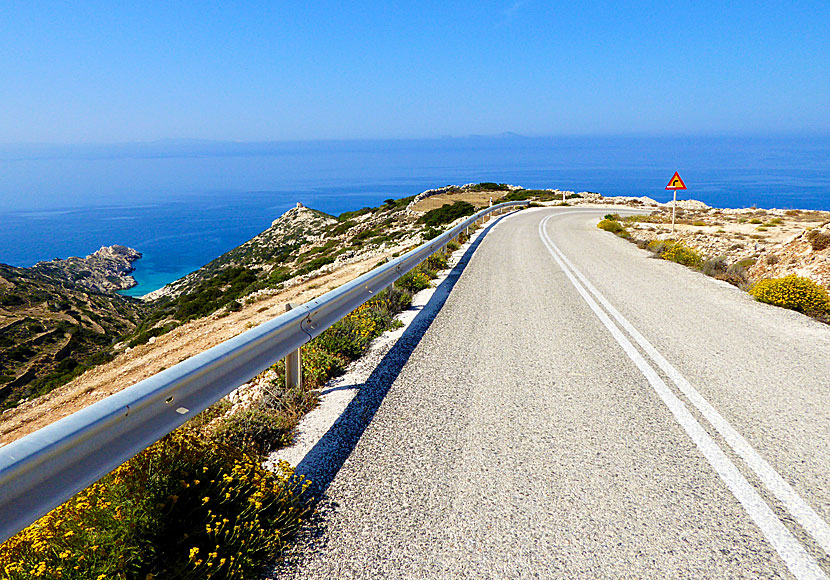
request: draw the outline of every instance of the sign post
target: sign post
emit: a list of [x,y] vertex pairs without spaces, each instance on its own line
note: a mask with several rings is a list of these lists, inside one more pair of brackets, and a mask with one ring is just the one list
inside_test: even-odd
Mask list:
[[675,220],[677,196],[677,190],[686,190],[687,188],[684,183],[678,172],[676,170],[665,189],[668,190],[673,190],[674,194],[672,209],[672,235],[674,235],[675,229]]

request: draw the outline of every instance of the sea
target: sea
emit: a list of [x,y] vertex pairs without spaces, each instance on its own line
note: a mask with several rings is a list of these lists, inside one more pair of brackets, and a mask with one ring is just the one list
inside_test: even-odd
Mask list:
[[144,256],[134,264],[137,286],[123,293],[139,297],[196,269],[268,228],[272,221],[298,202],[334,215],[444,185],[488,181],[518,185],[528,188],[553,188],[616,195],[648,196],[666,202],[672,195],[663,188],[676,170],[688,186],[679,199],[693,198],[718,207],[800,208],[830,210],[830,135],[745,136],[610,136],[528,137],[506,134],[436,139],[285,142],[223,142],[180,140],[104,145],[0,145],[0,262],[27,267],[39,261],[91,254],[103,245],[122,244],[139,250]]

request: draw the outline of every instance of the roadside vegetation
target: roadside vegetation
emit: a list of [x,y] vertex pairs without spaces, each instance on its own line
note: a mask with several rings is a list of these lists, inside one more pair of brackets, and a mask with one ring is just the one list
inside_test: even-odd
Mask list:
[[[539,202],[544,202],[557,201],[562,203],[563,195],[561,191],[530,189],[518,189],[512,191],[500,199],[499,202],[520,201],[524,201],[531,200]],[[583,197],[576,193],[565,193],[565,199],[580,199]]]
[[[598,222],[597,227],[634,242],[640,247],[654,253],[656,257],[675,262],[701,272],[708,276],[725,281],[746,291],[758,301],[797,311],[830,324],[830,295],[824,287],[807,278],[792,275],[779,278],[767,278],[752,282],[747,272],[757,260],[752,258],[730,263],[722,256],[706,257],[684,243],[673,239],[655,239],[648,242],[634,238],[625,226],[635,222],[662,222],[661,216],[636,215],[623,218],[618,214],[607,214]],[[818,230],[809,230],[805,235],[814,250],[820,251],[830,246],[830,236]],[[784,222],[778,217],[765,222],[753,217],[748,223],[758,223],[767,228],[779,226]],[[700,227],[710,225],[702,221],[689,223]],[[775,256],[766,256],[767,263],[775,263]]]
[[[447,255],[438,253],[302,347],[303,386],[287,390],[282,360],[266,372],[270,379],[260,398],[247,405],[233,405],[224,399],[4,543],[0,547],[0,571],[11,580],[27,580],[37,578],[155,580],[184,578],[237,579],[254,577],[282,551],[310,509],[309,482],[282,463],[274,473],[261,467],[268,452],[291,443],[292,433],[301,417],[317,404],[317,393],[326,382],[344,371],[349,362],[361,356],[374,338],[399,324],[393,317],[411,304],[413,294],[429,286],[437,271],[447,267]],[[239,271],[225,281],[246,280]]]
[[307,482],[295,475],[287,464],[274,473],[264,469],[258,456],[202,436],[196,423],[181,428],[144,451],[0,546],[0,570],[8,580],[27,580],[37,578],[155,580],[180,578],[241,579],[258,574],[264,563],[275,557],[300,525],[307,510]]
[[446,204],[438,208],[428,211],[418,219],[418,222],[430,227],[436,227],[453,221],[461,217],[472,215],[476,211],[474,206],[468,202],[458,201],[451,204]]
[[60,283],[33,269],[18,268],[0,264],[0,410],[11,408],[25,400],[39,396],[83,373],[87,369],[111,359],[110,345],[122,335],[131,332],[148,312],[148,308],[137,300]]
[[759,301],[777,306],[794,310],[825,321],[830,323],[830,296],[826,289],[807,278],[792,275],[786,277],[761,280],[750,286],[749,293]]
[[242,309],[245,299],[258,291],[278,291],[291,280],[313,277],[342,256],[349,257],[372,252],[384,244],[398,244],[417,234],[417,227],[404,211],[413,197],[386,199],[381,206],[344,213],[337,217],[304,207],[294,220],[288,219],[211,262],[182,281],[179,292],[148,303],[114,293],[97,293],[45,275],[36,270],[0,265],[0,410],[10,409],[62,386],[96,366],[109,361],[126,348],[135,348],[151,341],[190,321],[216,314],[222,316]]

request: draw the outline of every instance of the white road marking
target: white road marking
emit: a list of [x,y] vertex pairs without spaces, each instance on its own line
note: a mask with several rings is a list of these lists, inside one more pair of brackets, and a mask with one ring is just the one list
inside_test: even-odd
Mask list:
[[561,252],[548,236],[544,226],[554,216],[549,216],[540,222],[539,235],[546,248],[579,293],[632,361],[638,368],[681,426],[686,432],[781,557],[793,575],[800,580],[828,580],[827,576],[813,558],[791,533],[718,445],[707,433],[682,402],[671,390],[591,296],[560,256]]
[[626,319],[617,310],[587,279],[548,237],[553,248],[585,286],[671,380],[733,449],[757,475],[767,489],[784,504],[789,512],[807,532],[811,535],[827,554],[830,555],[830,526],[821,517],[772,466],[755,451],[747,440],[735,430],[727,420],[720,415],[674,366],[669,363],[643,335]]

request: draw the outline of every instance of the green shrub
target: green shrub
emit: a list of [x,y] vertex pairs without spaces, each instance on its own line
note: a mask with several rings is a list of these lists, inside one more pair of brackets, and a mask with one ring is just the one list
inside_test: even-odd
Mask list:
[[671,261],[690,267],[696,268],[700,268],[703,262],[703,258],[698,252],[682,243],[677,243],[662,253],[662,258]]
[[668,250],[675,246],[678,243],[674,240],[668,239],[664,240],[656,239],[651,241],[647,244],[646,249],[647,249],[655,253],[659,256],[661,256]]
[[813,230],[809,230],[806,235],[808,241],[814,251],[820,251],[830,247],[830,233],[815,229]]
[[176,298],[174,316],[182,322],[207,316],[229,302],[242,296],[249,287],[257,281],[257,271],[241,267],[229,267],[212,278],[201,283],[191,292]]
[[603,230],[618,234],[624,231],[626,229],[618,221],[609,219],[602,219],[597,225],[597,227]]
[[475,208],[472,204],[462,201],[457,201],[451,204],[445,204],[441,207],[430,210],[418,219],[418,222],[424,224],[429,227],[434,227],[451,222],[461,217],[471,215],[475,212]]
[[746,260],[729,264],[724,256],[712,257],[702,263],[701,269],[704,274],[729,283],[743,289],[747,287],[748,281],[747,268],[753,264],[754,260]]
[[176,325],[164,325],[166,326],[155,327],[147,330],[140,333],[134,338],[128,342],[128,346],[132,348],[148,342],[150,338],[160,336],[170,331]]
[[361,232],[354,237],[354,240],[359,241],[365,240],[371,238],[383,235],[382,231],[378,229],[369,229]]
[[705,275],[717,278],[726,273],[728,266],[725,256],[717,256],[717,257],[706,259],[701,266],[701,270]]
[[312,260],[307,263],[301,268],[295,272],[295,275],[302,275],[307,274],[334,262],[336,258],[333,256],[322,256]]
[[284,446],[291,442],[291,431],[293,427],[285,416],[260,408],[254,408],[240,411],[220,421],[212,436],[217,442],[227,444],[254,454],[263,455],[276,448]]
[[279,284],[288,280],[295,275],[287,268],[277,267],[272,270],[268,278],[268,284],[272,286]]
[[343,234],[357,224],[357,223],[351,220],[347,220],[342,222],[331,228],[331,233],[335,235],[341,235]]
[[422,238],[426,241],[433,239],[441,235],[442,231],[433,227],[428,227],[421,231]]
[[469,190],[474,192],[485,191],[505,191],[509,189],[508,184],[491,182],[483,182],[476,184],[469,187]]
[[364,208],[357,210],[348,211],[343,213],[339,215],[337,219],[342,222],[346,222],[352,218],[358,217],[370,213],[374,213],[375,208],[364,207]]
[[443,270],[448,268],[448,260],[446,255],[440,252],[437,252],[428,257],[426,261],[426,267],[431,270]]
[[430,277],[424,272],[416,269],[407,273],[395,282],[395,286],[414,293],[429,287],[430,283]]
[[[364,322],[354,317],[346,317],[330,327],[317,338],[317,345],[327,353],[336,353],[350,360],[358,357],[364,352],[368,344],[374,336],[360,331],[358,327]],[[337,368],[334,373],[339,372],[343,368]]]
[[749,289],[749,293],[758,301],[798,311],[809,315],[820,316],[830,314],[830,296],[826,289],[809,279],[793,275],[780,278],[760,280]]
[[461,247],[459,243],[454,241],[451,241],[447,243],[447,249],[452,252],[457,250]]
[[26,580],[44,577],[59,577],[70,580],[124,578],[242,579],[258,574],[264,564],[272,559],[299,527],[306,509],[305,484],[283,463],[276,474],[264,470],[257,458],[199,438],[185,429],[167,436],[0,546],[0,568],[10,580]]

